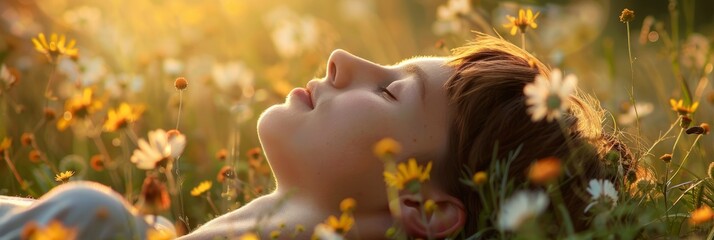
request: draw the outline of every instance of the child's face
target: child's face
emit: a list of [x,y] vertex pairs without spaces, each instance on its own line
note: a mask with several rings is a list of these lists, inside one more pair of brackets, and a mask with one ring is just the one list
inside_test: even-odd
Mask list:
[[[279,189],[296,189],[304,193],[330,201],[338,201],[345,197],[353,197],[364,206],[370,202],[386,204],[383,176],[383,162],[373,155],[372,149],[375,143],[385,137],[393,138],[402,144],[402,152],[397,159],[403,161],[410,157],[416,157],[419,162],[443,161],[447,151],[449,120],[446,91],[443,86],[454,70],[447,66],[444,58],[414,58],[393,66],[382,66],[357,57],[340,49],[331,54],[328,64],[328,73],[324,79],[310,81],[307,87],[312,94],[306,94],[304,89],[299,88],[292,91],[284,103],[270,107],[260,116],[258,128],[260,140],[278,181]],[[384,86],[396,99],[379,89]]]

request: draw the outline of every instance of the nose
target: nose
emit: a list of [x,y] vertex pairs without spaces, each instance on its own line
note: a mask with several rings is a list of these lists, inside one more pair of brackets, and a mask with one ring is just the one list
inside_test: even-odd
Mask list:
[[343,50],[339,49],[332,52],[328,60],[327,73],[327,81],[331,83],[336,88],[344,88],[349,86],[354,83],[367,83],[371,82],[376,83],[381,82],[390,77],[390,69],[383,66],[364,59]]

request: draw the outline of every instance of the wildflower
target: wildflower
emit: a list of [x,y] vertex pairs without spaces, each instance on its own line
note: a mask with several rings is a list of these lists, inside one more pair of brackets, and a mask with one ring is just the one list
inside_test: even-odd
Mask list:
[[281,233],[279,230],[274,230],[270,232],[270,239],[278,239],[280,237]]
[[144,214],[150,214],[154,215],[169,208],[170,206],[170,198],[167,190],[164,184],[160,182],[158,178],[149,174],[144,180],[142,187],[141,193],[138,200],[137,205],[138,209]]
[[175,80],[174,85],[177,90],[184,90],[186,89],[188,85],[188,81],[183,77],[180,77]]
[[552,181],[557,179],[560,175],[561,171],[561,163],[559,158],[553,157],[549,157],[538,160],[531,165],[529,172],[529,179],[533,182],[537,184],[545,184]]
[[255,78],[255,73],[244,63],[240,61],[232,61],[221,64],[214,64],[211,70],[212,79],[218,89],[224,93],[237,98],[238,99],[242,98],[247,99],[252,97],[255,92],[254,86]]
[[65,182],[69,180],[73,175],[74,177],[75,172],[73,171],[66,171],[56,174],[55,179],[56,182]]
[[708,206],[701,206],[701,207],[693,211],[690,216],[690,224],[694,225],[699,224],[710,221],[714,216],[714,211]]
[[28,153],[28,159],[33,163],[40,163],[41,157],[39,150],[33,149]]
[[626,8],[622,11],[622,12],[619,18],[621,22],[625,23],[629,22],[633,20],[635,16],[633,11]]
[[319,240],[343,240],[344,238],[343,236],[338,233],[330,226],[326,224],[320,224],[316,225],[312,239]]
[[245,233],[238,237],[240,238],[237,239],[242,240],[259,240],[260,238],[256,234],[252,232],[247,232],[249,233]]
[[57,220],[51,220],[44,228],[40,228],[35,222],[30,222],[24,226],[21,238],[23,239],[36,240],[57,240],[76,239],[76,231],[63,225],[61,221]]
[[105,166],[104,159],[104,157],[100,154],[95,154],[97,155],[93,155],[90,159],[90,167],[96,171],[103,171]]
[[263,158],[260,147],[256,147],[251,149],[247,152],[249,165],[252,171],[254,171],[264,176],[268,176],[270,173],[270,167],[266,164],[264,164]]
[[329,216],[327,220],[326,219],[325,224],[335,231],[335,232],[339,234],[344,235],[351,229],[354,224],[354,219],[351,215],[344,213],[340,216],[340,218],[339,219],[334,216]]
[[652,113],[654,109],[654,105],[651,103],[644,102],[646,103],[636,103],[636,107],[637,111],[635,111],[635,107],[628,103],[623,111],[625,113],[618,115],[618,121],[620,125],[631,125],[636,121],[637,117],[641,118],[648,115]]
[[231,179],[235,178],[236,177],[236,173],[235,172],[231,166],[223,166],[220,170],[217,175],[217,180],[219,183],[223,183],[224,182],[226,178]]
[[228,152],[224,147],[216,152],[216,157],[219,161],[223,161],[227,158],[228,154]]
[[669,163],[670,162],[672,158],[672,154],[663,154],[659,159],[665,162],[665,163]]
[[488,176],[486,172],[484,171],[480,171],[476,173],[475,173],[472,178],[472,182],[477,186],[480,186],[487,182],[488,178]]
[[692,121],[692,120],[689,116],[685,115],[682,115],[681,118],[680,127],[685,128],[685,129],[689,127]]
[[11,147],[12,143],[12,142],[9,138],[5,137],[4,137],[2,141],[1,143],[0,141],[0,154],[2,154]]
[[0,65],[0,79],[3,82],[6,89],[10,89],[11,88],[19,82],[19,74],[16,70],[12,68],[8,68],[5,64],[1,64],[3,65]]
[[687,129],[686,129],[685,133],[688,134],[697,134],[695,135],[703,134],[705,133],[705,129],[700,126],[694,126]]
[[401,151],[401,145],[395,140],[391,138],[383,138],[374,145],[373,151],[376,156],[380,158],[384,158],[388,155],[393,156],[400,153]]
[[425,213],[428,215],[430,215],[436,211],[437,207],[436,203],[433,200],[429,199],[424,204]]
[[394,187],[400,190],[407,186],[408,186],[411,191],[415,190],[414,186],[418,187],[418,184],[424,182],[430,178],[430,173],[432,166],[432,161],[428,162],[426,168],[423,168],[423,166],[418,166],[416,161],[414,158],[410,158],[407,164],[399,163],[397,167],[398,172],[384,172],[383,174],[386,182],[389,186]]
[[321,41],[328,40],[327,38],[320,38],[320,27],[317,20],[311,16],[300,16],[294,12],[286,8],[277,8],[269,13],[266,17],[266,22],[272,30],[270,36],[276,51],[282,58],[287,59],[293,58],[299,56],[309,50],[313,50],[320,46]]
[[548,206],[549,200],[546,194],[541,191],[534,192],[528,191],[518,191],[503,204],[499,210],[497,225],[499,229],[506,230],[517,230],[526,221],[536,217],[542,213],[546,208]]
[[510,28],[510,34],[515,36],[518,30],[524,35],[529,26],[535,30],[538,26],[535,20],[539,16],[540,12],[538,12],[534,15],[531,9],[526,10],[520,9],[519,11],[518,18],[513,17],[509,15],[506,16],[509,22],[503,25],[506,28]]
[[132,123],[137,120],[144,110],[143,106],[132,106],[126,103],[121,103],[118,109],[110,109],[107,116],[107,119],[104,124],[104,130],[108,132],[113,132],[119,129],[126,127],[130,123]]
[[23,133],[21,137],[21,142],[23,146],[27,146],[32,145],[34,137],[35,136],[31,133]]
[[212,182],[210,181],[203,181],[197,186],[192,189],[190,193],[191,193],[192,196],[198,196],[206,192],[211,189],[212,185]]
[[161,129],[157,129],[148,133],[149,142],[141,138],[138,143],[139,149],[135,150],[130,160],[137,165],[139,169],[147,170],[154,169],[157,165],[157,164],[166,160],[170,157],[174,157],[180,155],[185,146],[185,136],[179,133],[173,137],[169,138],[168,133]]
[[36,50],[41,53],[46,55],[51,62],[54,62],[58,56],[63,55],[75,58],[78,56],[78,49],[75,48],[75,39],[71,40],[68,44],[65,45],[66,41],[66,37],[62,34],[58,39],[58,35],[54,33],[50,36],[50,41],[48,43],[43,33],[39,33],[38,37],[31,39],[34,45]]
[[686,115],[695,112],[699,104],[697,101],[693,103],[689,106],[685,106],[683,100],[681,99],[678,101],[673,100],[675,99],[670,99],[670,104],[672,108],[672,110],[676,112],[681,115]]
[[563,112],[567,111],[570,105],[569,95],[575,90],[577,82],[577,78],[571,74],[562,79],[562,72],[558,69],[553,69],[550,80],[544,76],[539,74],[533,83],[527,84],[524,88],[524,93],[527,98],[526,103],[529,107],[528,110],[534,122],[539,121],[545,118],[550,122],[555,119],[559,119]]
[[46,121],[50,121],[54,120],[56,116],[56,112],[53,109],[49,108],[44,108],[43,112]]
[[433,32],[438,35],[443,35],[447,33],[458,33],[464,28],[462,18],[471,12],[470,0],[450,0],[446,5],[442,5],[437,8],[437,21],[433,25]]
[[76,118],[82,118],[102,108],[102,102],[92,98],[93,92],[91,88],[85,88],[80,95],[76,95],[65,102],[65,112],[62,117],[57,123],[57,129],[61,131],[65,130],[69,125],[73,123]]
[[587,189],[591,196],[591,201],[589,205],[585,208],[584,212],[586,212],[592,207],[599,203],[602,203],[606,205],[611,209],[617,205],[618,197],[618,193],[615,189],[613,183],[608,180],[597,179],[593,179],[589,182],[589,186]]
[[341,201],[340,206],[341,211],[346,213],[350,213],[354,211],[356,207],[356,200],[352,198],[346,198]]
[[295,232],[299,233],[304,232],[305,228],[304,225],[300,224],[296,224],[295,227]]
[[147,230],[146,237],[147,240],[170,240],[175,238],[175,237],[171,232],[163,230],[151,228]]
[[249,160],[253,160],[258,161],[262,160],[261,149],[260,147],[256,147],[251,149],[247,152],[249,159]]

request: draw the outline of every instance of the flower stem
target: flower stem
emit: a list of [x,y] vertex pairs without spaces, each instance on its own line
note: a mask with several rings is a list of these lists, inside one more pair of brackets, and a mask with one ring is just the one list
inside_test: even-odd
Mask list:
[[175,129],[178,130],[179,130],[179,126],[181,114],[182,105],[183,91],[179,91],[179,105],[178,109],[177,120]]
[[210,192],[207,192],[206,197],[207,201],[212,209],[216,215],[219,215],[220,214],[213,202],[210,195]]
[[526,47],[525,34],[526,33],[522,32],[521,35],[522,49],[525,50],[526,50]]
[[46,86],[44,91],[45,103],[45,107],[48,107],[49,105],[49,101],[51,97],[50,87],[52,82],[54,73],[56,68],[56,65],[54,61],[53,60],[51,64],[51,68]]
[[[634,88],[635,84],[633,61],[631,48],[631,44],[630,29],[629,22],[625,22],[627,31],[627,41],[629,61],[631,73],[631,88],[629,92],[630,101],[635,112],[636,120],[636,127],[638,134],[638,136],[642,136],[641,131],[640,125],[639,114],[636,104]],[[641,143],[638,137],[637,144],[638,149],[641,148],[640,145]]]
[[25,187],[25,182],[17,171],[14,165],[10,159],[9,156],[8,151],[7,149],[3,151],[4,158],[10,169],[13,172],[14,176],[20,185],[24,190]]

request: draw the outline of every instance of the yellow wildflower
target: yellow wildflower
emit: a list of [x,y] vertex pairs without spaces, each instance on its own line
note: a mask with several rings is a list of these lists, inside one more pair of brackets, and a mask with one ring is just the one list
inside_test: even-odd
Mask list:
[[397,167],[397,172],[385,172],[383,173],[386,183],[390,186],[395,187],[400,190],[404,188],[405,185],[409,184],[414,181],[420,183],[425,181],[430,178],[430,173],[432,166],[431,160],[424,169],[423,166],[418,166],[414,158],[410,158],[407,164],[399,163]]
[[38,227],[35,222],[31,222],[24,227],[22,235],[22,239],[39,240],[61,240],[76,239],[76,232],[74,229],[70,228],[64,226],[61,221],[57,220],[52,220],[46,227],[42,228]]
[[536,29],[538,25],[535,21],[538,16],[539,16],[540,12],[538,12],[534,15],[531,9],[526,10],[520,9],[518,18],[513,17],[509,15],[506,16],[509,22],[509,23],[502,25],[506,28],[510,28],[510,34],[515,35],[519,29],[524,34],[526,30],[529,26],[534,29]]
[[9,138],[5,137],[4,137],[2,141],[1,143],[0,141],[0,154],[4,153],[7,150],[11,147],[12,143],[12,142]]
[[690,220],[690,224],[694,225],[699,224],[710,221],[714,216],[714,211],[708,206],[703,206],[691,212]]
[[48,42],[43,33],[39,33],[38,37],[31,39],[34,45],[36,50],[41,53],[46,55],[52,63],[58,56],[63,55],[76,58],[78,55],[78,49],[75,48],[75,40],[73,39],[67,44],[65,45],[66,41],[66,37],[60,34],[59,39],[57,34],[53,33],[50,37],[50,41]]
[[475,173],[472,178],[473,183],[477,186],[480,186],[484,184],[488,180],[488,176],[486,172],[484,171],[478,171],[480,172]]
[[682,99],[678,101],[674,100],[675,99],[670,99],[670,104],[672,108],[672,110],[676,112],[681,115],[686,115],[692,113],[694,113],[698,107],[699,103],[697,102],[692,103],[690,106],[685,106]]
[[384,138],[376,143],[373,150],[375,155],[378,157],[383,158],[389,154],[389,155],[393,156],[397,154],[401,151],[401,145],[395,140],[391,138]]
[[437,206],[435,202],[433,200],[429,199],[424,204],[425,213],[428,215],[430,215],[436,211],[437,210]]
[[57,125],[57,129],[61,131],[65,130],[68,126],[72,124],[77,117],[81,118],[86,116],[102,108],[102,102],[92,98],[93,92],[91,88],[85,88],[81,95],[76,95],[65,102],[65,112],[62,117],[58,120]]
[[548,157],[546,158],[540,159],[533,163],[530,168],[528,178],[534,183],[539,184],[543,184],[547,183],[556,179],[560,176],[561,170],[561,163],[559,159],[555,157]]
[[63,172],[56,174],[55,179],[55,181],[60,182],[65,182],[69,180],[75,173],[74,171],[67,171]]
[[340,206],[341,211],[344,212],[353,212],[356,207],[356,200],[352,198],[345,198],[345,199],[341,201]]
[[278,239],[280,237],[281,233],[279,230],[274,230],[270,232],[270,238],[273,239]]
[[259,236],[254,233],[250,232],[243,234],[237,239],[242,240],[259,240]]
[[354,219],[351,215],[343,213],[340,217],[339,219],[334,216],[329,216],[325,223],[328,226],[336,232],[336,233],[344,235],[345,234],[351,229],[354,224]]
[[107,120],[105,121],[104,126],[105,131],[112,132],[122,128],[126,127],[128,123],[131,123],[137,120],[144,110],[143,106],[132,106],[126,103],[121,103],[118,109],[110,109],[107,116]]
[[146,238],[148,240],[170,240],[175,238],[175,236],[168,231],[153,229],[149,229],[146,234],[147,235]]
[[212,182],[210,181],[203,181],[196,187],[191,190],[191,195],[194,196],[198,196],[208,191],[212,186]]

